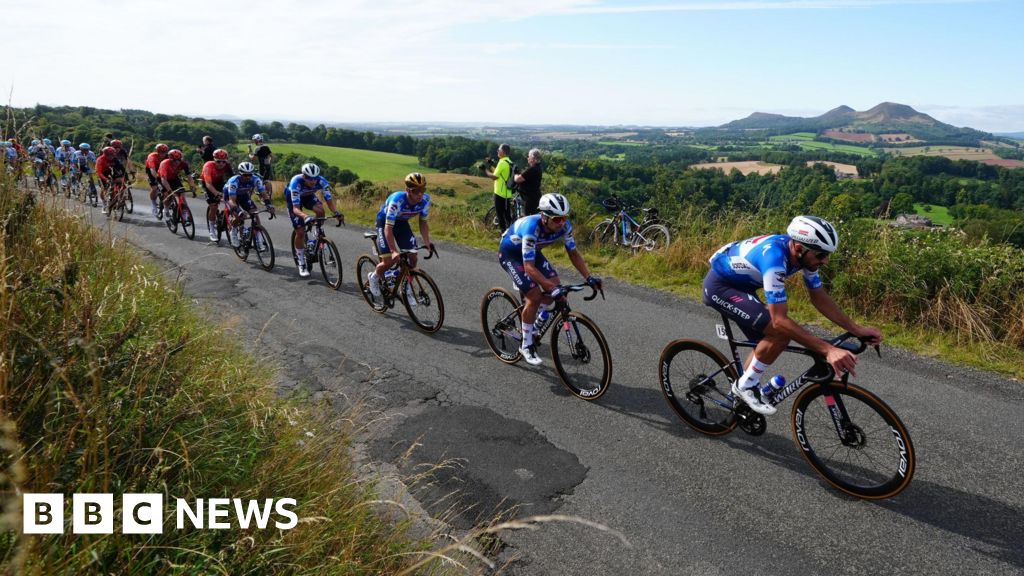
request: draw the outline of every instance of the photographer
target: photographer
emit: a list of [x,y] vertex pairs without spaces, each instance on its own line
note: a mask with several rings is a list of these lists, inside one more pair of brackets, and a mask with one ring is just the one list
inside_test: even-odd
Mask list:
[[511,149],[509,144],[501,144],[497,149],[498,163],[492,172],[487,164],[483,165],[484,173],[494,181],[494,202],[500,229],[504,231],[512,224],[510,201],[513,196],[513,191],[509,186],[510,181],[514,185],[512,170],[512,163],[509,157]]

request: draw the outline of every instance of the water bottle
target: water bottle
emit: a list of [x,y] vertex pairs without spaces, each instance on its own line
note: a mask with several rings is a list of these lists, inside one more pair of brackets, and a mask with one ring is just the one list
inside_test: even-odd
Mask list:
[[307,251],[312,252],[316,250],[317,240],[315,236],[311,233],[307,233],[306,247]]
[[393,288],[399,271],[395,268],[391,268],[386,270],[384,274],[386,284],[388,288]]
[[763,385],[760,390],[762,398],[767,398],[772,394],[785,388],[786,382],[783,375],[779,374],[772,377],[767,384]]
[[541,308],[538,313],[535,325],[539,327],[543,326],[547,321],[550,317],[550,311],[546,309]]

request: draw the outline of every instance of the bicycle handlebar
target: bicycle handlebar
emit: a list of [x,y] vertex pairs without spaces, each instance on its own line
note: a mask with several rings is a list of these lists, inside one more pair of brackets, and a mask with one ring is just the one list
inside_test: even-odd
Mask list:
[[433,243],[432,242],[429,249],[424,246],[417,246],[411,249],[399,249],[399,254],[413,254],[417,253],[422,250],[428,250],[428,254],[423,258],[426,260],[433,258],[431,257],[439,256]]
[[[867,341],[856,336],[850,332],[846,332],[828,342],[832,345],[842,348],[854,354],[858,355],[862,353],[867,349],[869,345]],[[859,344],[855,345],[851,344],[847,345],[846,341],[851,338],[856,338]],[[879,345],[875,344],[873,347],[878,355],[880,357],[881,357]]]
[[[579,283],[581,284],[564,285],[560,285],[555,289],[560,289],[567,293],[581,291],[587,288],[591,289],[590,295],[584,297],[584,301],[590,301],[595,299],[600,291],[601,299],[605,299],[603,291],[603,287],[599,290],[597,288],[586,283]],[[546,296],[550,296],[550,292],[541,292]]]

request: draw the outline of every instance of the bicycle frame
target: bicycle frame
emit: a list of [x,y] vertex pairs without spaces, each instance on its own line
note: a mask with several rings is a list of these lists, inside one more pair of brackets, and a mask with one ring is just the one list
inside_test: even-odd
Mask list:
[[[553,325],[566,323],[571,309],[568,303],[568,298],[561,298],[555,302],[555,307],[552,311],[548,322],[543,325],[537,333],[536,340],[542,340]],[[526,303],[525,299],[520,292],[521,304],[498,323],[515,327],[515,322],[521,315]],[[596,298],[598,290],[586,284],[563,286],[569,292],[579,291],[589,287],[593,290],[589,296],[584,297],[584,300],[589,301]],[[516,333],[507,334],[515,340],[521,340],[521,335],[517,330],[512,331]],[[576,333],[577,339],[580,334]]]

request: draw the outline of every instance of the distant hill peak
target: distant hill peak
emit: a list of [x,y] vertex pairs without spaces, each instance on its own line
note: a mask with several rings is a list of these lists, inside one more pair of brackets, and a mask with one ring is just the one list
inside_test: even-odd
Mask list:
[[928,119],[937,122],[929,116],[918,111],[907,105],[889,102],[883,102],[864,112],[856,114],[861,118],[867,120],[883,121],[924,119]]

